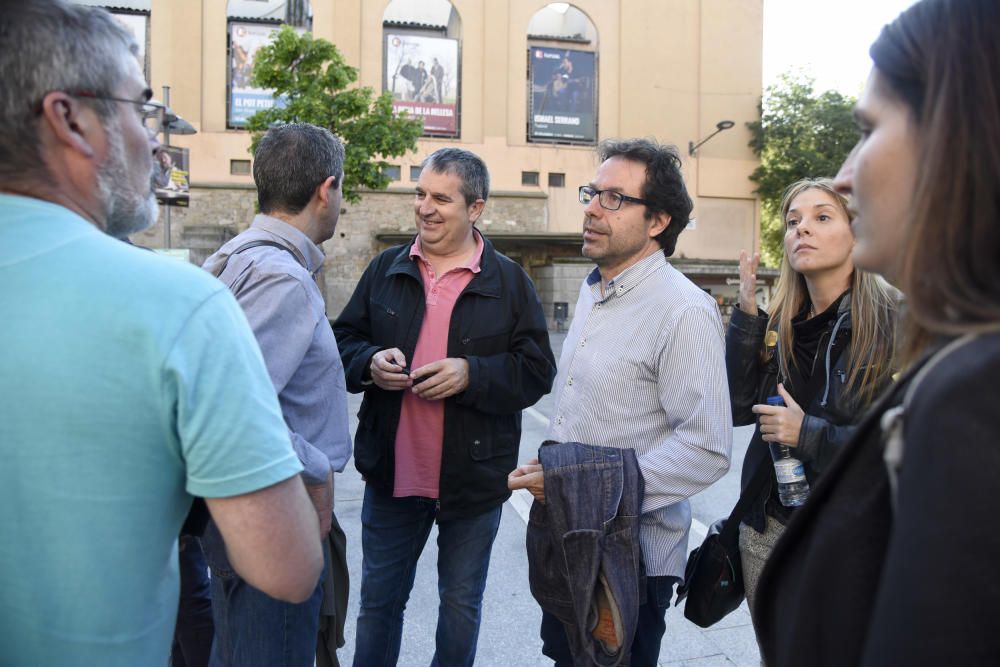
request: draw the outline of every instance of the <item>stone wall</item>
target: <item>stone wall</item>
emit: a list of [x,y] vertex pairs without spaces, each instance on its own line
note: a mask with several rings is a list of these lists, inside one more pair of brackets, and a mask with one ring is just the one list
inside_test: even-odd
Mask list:
[[[572,235],[551,236],[540,239],[531,235],[546,234],[546,197],[537,195],[501,192],[492,195],[478,225],[499,250],[522,265],[534,282],[550,329],[557,329],[554,310],[556,303],[566,303],[569,309],[566,324],[572,319],[581,282],[595,265],[580,255],[580,241]],[[358,203],[345,205],[334,237],[322,246],[327,258],[317,282],[326,301],[329,317],[335,318],[347,303],[364,271],[374,256],[391,245],[405,242],[415,233],[412,190],[400,188],[390,191],[366,192]],[[199,265],[221,245],[248,227],[256,211],[256,191],[251,188],[219,187],[194,187],[189,208],[175,207],[170,210],[172,247],[189,249],[191,261]],[[674,265],[718,299],[725,317],[736,302],[738,294],[738,266],[735,262],[716,260],[694,260],[679,257],[671,259]],[[137,244],[155,248],[164,247],[165,208],[161,207],[160,221],[149,230],[133,237]],[[777,270],[762,268],[759,274],[762,279],[759,298],[765,304],[777,275]]]
[[[412,190],[401,188],[383,192],[366,192],[357,204],[345,203],[335,236],[322,246],[327,258],[319,283],[327,303],[328,315],[335,318],[346,304],[367,265],[379,252],[415,233]],[[190,208],[171,207],[171,247],[191,249],[191,262],[199,264],[226,241],[248,227],[256,212],[256,191],[251,188],[196,186],[191,189]],[[534,276],[535,267],[546,265],[554,254],[579,253],[578,248],[547,248],[544,244],[504,239],[512,235],[546,232],[546,197],[528,193],[495,193],[490,197],[478,227],[497,244],[500,249],[522,264]],[[161,207],[160,219],[155,226],[132,238],[139,245],[157,248],[164,247],[165,207]]]
[[[562,327],[564,331],[575,314],[575,307],[581,285],[584,279],[594,267],[593,263],[583,257],[576,259],[568,258],[558,259],[546,266],[538,267],[535,272],[536,285],[549,328],[554,331]],[[568,316],[565,322],[557,323],[555,319],[555,304],[560,302],[568,305]]]

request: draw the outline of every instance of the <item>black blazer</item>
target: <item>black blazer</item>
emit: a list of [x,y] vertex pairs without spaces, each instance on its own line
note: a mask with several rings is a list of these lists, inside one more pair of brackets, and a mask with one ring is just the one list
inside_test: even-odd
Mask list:
[[795,512],[766,564],[758,586],[755,624],[762,654],[769,667],[799,666],[865,666],[1000,665],[1000,643],[996,606],[1000,591],[996,565],[1000,560],[1000,502],[995,481],[1000,477],[1000,385],[1000,334],[992,334],[959,348],[925,376],[906,411],[903,432],[905,446],[894,513],[890,485],[883,458],[882,415],[900,403],[918,366],[910,370],[858,425],[856,434],[815,487],[805,505]]

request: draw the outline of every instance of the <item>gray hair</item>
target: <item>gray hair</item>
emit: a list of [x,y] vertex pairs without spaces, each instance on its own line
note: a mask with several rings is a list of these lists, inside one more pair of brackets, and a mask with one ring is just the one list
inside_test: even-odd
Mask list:
[[[90,91],[96,94],[112,95],[128,74],[126,54],[138,55],[138,47],[130,33],[103,9],[68,4],[60,0],[34,0],[24,3],[0,2],[0,107],[0,181],[46,178],[47,174],[40,152],[38,133],[38,108],[45,96],[52,91]],[[96,100],[92,103],[100,117],[106,119],[114,115],[112,103]]]
[[272,127],[258,142],[254,156],[253,175],[258,190],[258,201],[261,212],[266,214],[275,211],[296,215],[310,202],[317,187],[331,176],[336,177],[338,185],[343,178],[345,150],[343,143],[327,129],[306,123],[294,123]]
[[437,150],[425,159],[421,165],[422,169],[429,169],[436,173],[446,173],[458,176],[462,183],[460,190],[468,206],[480,199],[486,201],[489,195],[490,179],[488,170],[483,160],[477,155],[465,149],[448,147]]

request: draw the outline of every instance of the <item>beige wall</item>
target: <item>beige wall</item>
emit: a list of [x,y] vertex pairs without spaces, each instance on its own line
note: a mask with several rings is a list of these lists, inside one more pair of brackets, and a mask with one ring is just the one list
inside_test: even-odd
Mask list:
[[[762,0],[579,0],[574,3],[597,28],[599,137],[650,136],[680,147],[686,181],[695,202],[695,225],[681,234],[677,255],[688,258],[734,260],[741,248],[758,247],[759,213],[748,176],[758,164],[747,145],[750,138],[746,123],[755,119],[761,94]],[[374,230],[385,223],[388,207],[399,206],[399,225],[409,228],[409,169],[437,147],[459,144],[480,154],[490,167],[494,189],[509,198],[528,194],[525,207],[498,206],[487,212],[489,234],[499,229],[568,234],[581,230],[581,210],[576,200],[576,187],[589,181],[596,165],[592,147],[529,143],[526,138],[527,106],[526,62],[528,22],[547,0],[452,0],[460,17],[462,92],[461,139],[420,140],[417,153],[392,161],[401,167],[402,180],[392,185],[393,195],[351,208],[343,228],[371,239],[351,249],[378,249]],[[226,129],[226,0],[152,0],[150,48],[151,82],[158,96],[162,85],[171,85],[171,106],[200,131],[196,136],[172,137],[171,143],[191,148],[192,207],[173,216],[180,225],[226,224],[233,217],[219,208],[237,200],[240,214],[252,209],[252,178],[230,175],[230,159],[249,159],[247,132]],[[359,71],[361,85],[382,89],[382,16],[390,0],[312,0],[314,35],[332,40]],[[687,153],[688,142],[703,139],[723,119],[735,121],[735,127],[714,137],[691,158]],[[566,188],[548,188],[547,177],[551,171],[566,174]],[[521,171],[538,171],[540,187],[521,186]],[[329,280],[348,287],[352,278],[340,271]],[[238,188],[224,194],[218,187],[228,185]],[[521,220],[497,219],[501,216],[527,216]],[[378,209],[379,221],[365,217]]]

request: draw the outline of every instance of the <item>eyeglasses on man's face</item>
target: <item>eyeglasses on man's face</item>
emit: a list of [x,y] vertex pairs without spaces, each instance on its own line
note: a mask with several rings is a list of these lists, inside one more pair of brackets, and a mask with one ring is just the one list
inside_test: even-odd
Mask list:
[[590,186],[579,186],[579,200],[581,204],[588,205],[596,196],[601,207],[607,210],[615,211],[620,209],[624,202],[630,202],[650,206],[649,202],[635,197],[628,196],[612,190],[599,190]]
[[[156,102],[122,98],[99,94],[92,91],[82,90],[84,91],[66,91],[65,94],[75,97],[121,102],[133,105],[141,122],[151,137],[155,137],[163,129],[166,113],[166,107],[162,104]],[[42,113],[42,102],[38,102],[34,108],[36,114]],[[152,92],[147,89],[146,96]]]
[[156,136],[162,129],[164,123],[166,107],[162,104],[150,101],[142,101],[97,94],[90,91],[77,91],[68,94],[75,96],[101,100],[122,102],[134,105],[139,115],[140,119],[150,136]]

